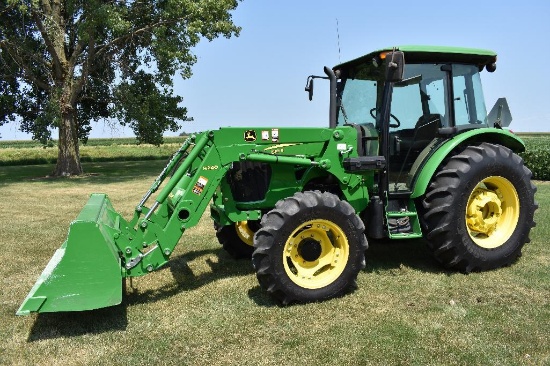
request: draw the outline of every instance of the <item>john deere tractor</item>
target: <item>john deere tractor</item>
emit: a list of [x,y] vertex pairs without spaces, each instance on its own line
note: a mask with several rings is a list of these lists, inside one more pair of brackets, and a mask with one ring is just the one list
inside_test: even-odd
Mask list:
[[486,50],[446,47],[406,46],[379,50],[323,71],[326,75],[309,77],[306,88],[311,99],[314,79],[328,79],[330,98],[328,126],[315,128],[281,127],[222,128],[190,136],[175,154],[136,207],[133,218],[127,220],[115,211],[106,194],[93,194],[79,215],[71,224],[66,242],[57,250],[16,314],[87,310],[121,304],[124,278],[144,275],[165,265],[186,230],[196,225],[208,206],[220,244],[235,257],[251,258],[260,286],[281,303],[320,301],[344,294],[365,265],[367,238],[401,240],[424,237],[435,258],[446,268],[463,272],[490,270],[511,264],[520,256],[523,245],[528,242],[536,208],[531,173],[517,154],[525,149],[521,140],[507,129],[512,117],[505,99],[500,99],[487,115],[479,74],[496,70],[496,53]]

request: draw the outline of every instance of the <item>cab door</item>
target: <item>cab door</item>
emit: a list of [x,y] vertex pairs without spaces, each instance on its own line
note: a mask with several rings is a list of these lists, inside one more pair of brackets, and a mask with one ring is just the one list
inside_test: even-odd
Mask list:
[[405,69],[405,75],[403,81],[394,84],[392,96],[390,121],[388,125],[389,134],[388,179],[389,184],[388,193],[406,194],[411,192],[411,172],[415,163],[436,137],[439,128],[448,126],[448,106],[446,89],[447,85],[446,73],[441,70],[441,65],[435,64],[406,64]]

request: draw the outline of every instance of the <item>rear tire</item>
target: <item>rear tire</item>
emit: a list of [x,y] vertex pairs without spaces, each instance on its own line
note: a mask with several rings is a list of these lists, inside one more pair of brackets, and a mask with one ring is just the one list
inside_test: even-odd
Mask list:
[[307,191],[279,201],[274,208],[262,218],[261,227],[254,236],[255,249],[252,259],[260,286],[281,303],[285,305],[294,302],[308,302],[324,300],[341,295],[354,284],[359,271],[365,267],[365,257],[364,253],[368,246],[364,233],[364,226],[351,205],[328,192]]
[[428,244],[436,259],[448,268],[465,272],[488,270],[512,264],[520,255],[523,245],[528,242],[530,229],[535,226],[533,218],[537,205],[534,199],[536,188],[531,181],[531,171],[525,167],[521,158],[506,147],[485,143],[475,146],[468,146],[460,153],[450,158],[434,177],[422,201],[422,219]]

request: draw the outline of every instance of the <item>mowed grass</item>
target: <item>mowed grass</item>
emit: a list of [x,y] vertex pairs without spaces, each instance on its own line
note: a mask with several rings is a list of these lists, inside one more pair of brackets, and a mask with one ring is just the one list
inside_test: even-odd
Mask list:
[[431,257],[422,241],[372,243],[367,253],[367,268],[358,275],[358,288],[344,297],[320,303],[279,307],[259,287],[249,261],[235,261],[226,254],[216,240],[210,219],[206,213],[198,226],[186,232],[166,268],[127,283],[128,292],[122,305],[84,313],[42,314],[16,318],[15,312],[55,251],[65,239],[70,221],[74,219],[92,192],[107,192],[115,209],[129,219],[133,209],[163,167],[161,161],[85,163],[86,176],[68,179],[42,179],[53,170],[53,165],[0,167],[0,225],[2,276],[0,280],[0,338],[0,364],[31,365],[124,365],[147,364],[195,365],[550,365],[550,248],[546,239],[550,236],[550,183],[539,182],[537,196],[540,207],[536,214],[537,226],[532,233],[532,242],[525,247],[523,257],[513,266],[489,272],[466,275],[444,271]]

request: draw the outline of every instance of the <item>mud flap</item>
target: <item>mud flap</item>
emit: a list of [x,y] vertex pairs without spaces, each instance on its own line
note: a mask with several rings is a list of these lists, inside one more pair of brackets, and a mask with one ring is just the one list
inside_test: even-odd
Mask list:
[[119,214],[114,211],[108,197],[103,194],[92,194],[88,202],[81,211],[76,220],[71,223],[67,239],[55,253],[18,310],[16,315],[27,315],[31,312],[51,312],[91,310],[120,304],[122,300],[122,271],[120,255],[114,240],[114,235],[118,230],[121,218]]

